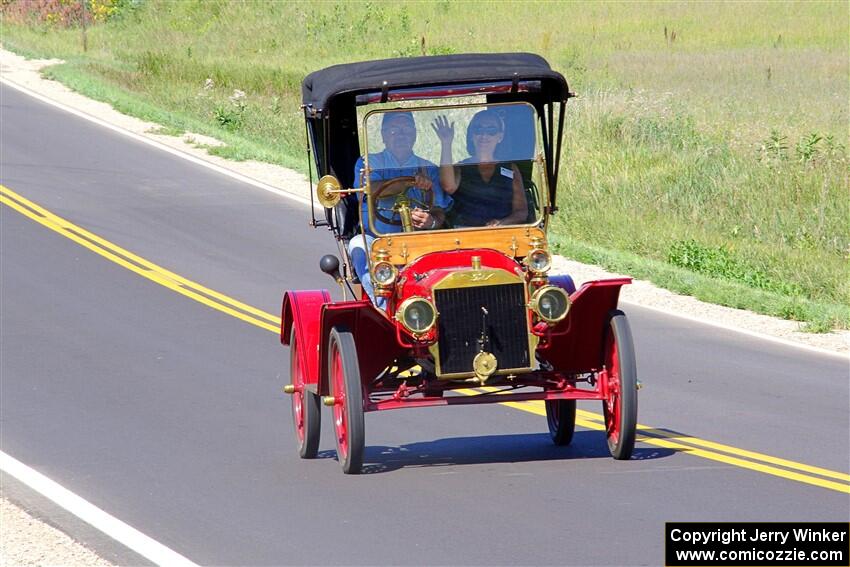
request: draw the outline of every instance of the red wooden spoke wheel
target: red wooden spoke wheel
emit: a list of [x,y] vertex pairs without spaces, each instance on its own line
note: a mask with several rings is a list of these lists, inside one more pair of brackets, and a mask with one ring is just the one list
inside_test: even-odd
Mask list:
[[547,400],[545,403],[547,421],[550,435],[554,444],[561,446],[569,445],[574,435],[576,415],[576,400]]
[[330,335],[328,366],[331,394],[334,398],[333,417],[338,459],[345,474],[358,474],[362,466],[365,442],[364,403],[356,347],[352,333],[333,328]]
[[295,329],[293,325],[290,338],[290,376],[291,384],[295,387],[295,391],[291,396],[291,406],[293,423],[295,430],[299,456],[306,459],[311,459],[317,457],[321,427],[321,416],[320,399],[318,395],[306,389],[304,371],[300,363],[297,339]]
[[623,311],[615,310],[609,316],[609,325],[605,338],[604,378],[607,382],[608,398],[602,402],[608,447],[614,459],[630,459],[635,444],[637,417],[637,379],[633,340],[627,319]]

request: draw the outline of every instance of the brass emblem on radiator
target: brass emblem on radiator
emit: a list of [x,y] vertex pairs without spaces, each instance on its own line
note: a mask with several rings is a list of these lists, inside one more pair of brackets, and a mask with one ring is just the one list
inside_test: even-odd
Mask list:
[[474,282],[481,282],[486,281],[490,279],[494,276],[493,272],[474,271],[470,273],[470,280]]

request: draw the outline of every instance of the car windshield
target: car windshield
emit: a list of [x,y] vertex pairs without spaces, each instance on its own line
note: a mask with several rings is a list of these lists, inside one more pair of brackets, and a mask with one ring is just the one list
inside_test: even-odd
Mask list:
[[413,108],[371,112],[364,122],[367,146],[358,176],[361,182],[369,180],[368,230],[376,234],[401,232],[523,225],[534,223],[540,218],[540,195],[537,185],[537,150],[536,115],[532,106],[523,103],[439,108]]

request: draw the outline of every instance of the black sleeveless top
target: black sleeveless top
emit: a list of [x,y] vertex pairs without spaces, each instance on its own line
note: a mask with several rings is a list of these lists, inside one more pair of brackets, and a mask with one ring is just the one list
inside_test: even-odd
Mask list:
[[483,226],[492,219],[499,219],[509,216],[513,210],[513,177],[515,173],[511,163],[497,163],[492,176],[489,181],[485,181],[482,177],[477,163],[469,163],[472,157],[460,163],[461,182],[456,192],[452,195],[453,201],[452,211],[453,223],[457,226]]

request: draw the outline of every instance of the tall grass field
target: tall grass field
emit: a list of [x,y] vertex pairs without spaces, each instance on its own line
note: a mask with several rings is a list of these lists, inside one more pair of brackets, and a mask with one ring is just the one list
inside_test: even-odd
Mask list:
[[848,143],[850,5],[845,1],[769,2],[371,2],[172,0],[2,0],[2,46],[25,55],[63,58],[67,63],[49,68],[46,74],[89,96],[112,103],[119,110],[161,123],[169,132],[193,131],[222,138],[226,146],[209,150],[234,159],[260,159],[307,171],[306,146],[300,105],[300,82],[307,73],[332,64],[388,57],[471,52],[529,51],[541,54],[564,75],[578,97],[568,102],[558,212],[551,237],[556,249],[576,259],[598,263],[710,301],[803,321],[812,332],[850,327],[850,163]]

